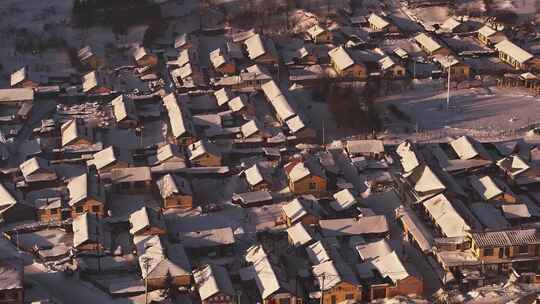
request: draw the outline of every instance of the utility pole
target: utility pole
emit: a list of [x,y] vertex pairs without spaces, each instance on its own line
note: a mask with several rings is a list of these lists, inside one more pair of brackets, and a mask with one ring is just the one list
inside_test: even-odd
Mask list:
[[97,247],[97,251],[98,273],[101,273],[101,252],[100,238],[99,223],[97,217],[96,218],[96,231]]
[[450,100],[450,90],[451,74],[451,70],[452,66],[449,57],[446,58],[449,60],[448,75],[447,92],[447,110],[449,110]]
[[148,304],[148,270],[149,272],[151,258],[146,256],[142,258],[144,270],[145,270],[145,304]]

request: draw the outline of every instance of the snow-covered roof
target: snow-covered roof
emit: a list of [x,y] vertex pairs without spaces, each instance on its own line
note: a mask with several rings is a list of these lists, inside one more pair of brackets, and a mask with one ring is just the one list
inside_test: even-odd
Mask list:
[[496,185],[494,181],[491,177],[486,175],[487,176],[480,177],[474,176],[470,176],[469,179],[471,185],[476,192],[486,201],[496,197],[504,193],[497,185]]
[[430,52],[434,52],[442,48],[442,46],[436,41],[431,37],[424,33],[418,34],[420,35],[415,36],[415,40],[426,49]]
[[352,270],[349,265],[339,260],[330,260],[314,266],[312,269],[314,276],[318,279],[320,288],[324,291],[330,290],[340,283],[345,282],[349,283],[356,287],[359,283],[356,276]]
[[113,111],[117,122],[120,122],[124,120],[130,118],[135,120],[139,119],[138,118],[136,110],[135,105],[132,99],[125,95],[123,93],[111,101],[111,103],[113,106]]
[[346,236],[370,234],[376,234],[387,233],[389,230],[389,226],[386,217],[381,215],[372,216],[355,218],[348,218],[334,219],[320,220],[319,223],[322,233],[325,237]]
[[192,195],[193,193],[191,185],[187,179],[177,175],[167,174],[163,176],[156,182],[161,195],[164,199],[169,197],[173,195]]
[[190,135],[196,135],[195,129],[191,120],[191,114],[185,103],[179,101],[174,93],[171,93],[164,97],[163,96],[163,101],[164,105],[168,112],[169,120],[172,131],[173,136],[177,138],[187,134]]
[[343,71],[350,67],[351,66],[355,63],[354,61],[343,47],[340,46],[329,51],[328,54],[338,70]]
[[460,159],[471,159],[477,157],[482,158],[486,160],[492,160],[488,152],[484,149],[483,145],[472,138],[467,136],[463,136],[450,142],[450,144]]
[[111,180],[113,184],[121,183],[125,182],[148,181],[152,181],[151,171],[149,167],[145,166],[141,166],[139,167],[117,168],[111,170]]
[[531,54],[525,50],[508,40],[503,40],[495,45],[495,49],[508,55],[518,62],[522,64],[528,61],[534,57],[535,56]]
[[368,18],[368,22],[371,24],[373,24],[376,28],[381,29],[383,29],[389,26],[390,24],[390,23],[380,16],[376,14],[372,13]]
[[333,209],[337,211],[343,211],[348,209],[355,205],[357,202],[357,200],[353,192],[349,189],[344,189],[342,190],[337,192],[332,195],[334,199],[330,204]]
[[485,37],[489,37],[497,33],[497,30],[494,29],[487,25],[485,25],[478,30],[478,31],[481,35]]
[[161,230],[165,230],[166,229],[164,217],[157,211],[149,207],[143,206],[142,208],[130,214],[129,219],[131,226],[130,231],[129,229],[130,234],[135,235],[144,230],[153,227],[157,228]]
[[35,91],[30,88],[13,88],[9,89],[0,89],[0,102],[10,102],[29,101],[33,101],[34,99],[34,92]]
[[204,301],[216,295],[221,294],[232,296],[234,296],[236,293],[234,289],[228,272],[226,268],[221,266],[212,264],[208,264],[201,269],[193,273],[194,278],[201,300]]
[[425,209],[430,216],[441,229],[442,233],[447,237],[463,237],[470,228],[463,218],[459,214],[444,194],[440,194],[427,200],[423,204]]
[[388,254],[392,252],[391,247],[385,239],[380,239],[380,240],[358,245],[356,246],[356,250],[363,262],[372,260],[377,258]]
[[313,240],[312,236],[309,233],[301,222],[299,222],[286,230],[289,238],[291,241],[293,246],[301,246],[305,245]]

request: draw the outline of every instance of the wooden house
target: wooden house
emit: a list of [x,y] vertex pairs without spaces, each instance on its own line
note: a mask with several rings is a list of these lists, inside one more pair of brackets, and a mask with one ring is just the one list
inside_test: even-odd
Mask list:
[[338,47],[329,51],[328,54],[330,58],[331,63],[336,72],[338,76],[348,78],[356,78],[363,79],[367,78],[368,74],[367,67],[363,63],[357,62],[351,57],[343,47]]
[[129,231],[131,235],[135,236],[150,235],[166,235],[167,233],[165,222],[163,216],[160,212],[145,206],[140,209],[130,214],[129,219],[131,226]]
[[344,303],[348,300],[353,301],[353,303],[362,299],[362,288],[355,274],[348,264],[340,259],[336,260],[330,260],[313,266],[312,270],[320,289],[323,293],[322,304]]
[[112,100],[111,103],[113,107],[113,113],[118,127],[123,128],[135,128],[138,124],[139,119],[138,116],[133,99],[123,94],[122,94]]
[[494,29],[488,25],[484,25],[483,27],[478,30],[478,32],[477,39],[483,44],[487,46],[492,46],[502,41],[507,39],[506,35],[502,32],[498,31]]
[[314,160],[308,162],[304,161],[295,160],[285,165],[285,169],[288,179],[290,191],[295,194],[321,194],[326,192],[327,188],[327,178],[321,166]]
[[111,85],[110,85],[106,76],[103,72],[93,71],[83,75],[82,84],[82,92],[88,95],[93,95],[110,94],[113,90]]
[[489,176],[484,176],[480,177],[473,175],[469,177],[469,181],[473,189],[480,198],[485,201],[500,201],[510,203],[517,203],[517,198],[510,193],[507,193],[497,185],[493,179]]
[[281,207],[282,209],[282,216],[287,224],[289,228],[297,223],[301,223],[307,226],[314,225],[318,224],[323,212],[319,205],[319,203],[314,196],[303,196],[294,199]]
[[228,272],[226,268],[218,265],[208,264],[193,273],[194,279],[199,295],[202,304],[236,304],[237,302],[235,298],[237,293],[234,289]]
[[61,196],[55,196],[51,197],[42,197],[35,200],[34,204],[38,221],[47,223],[50,222],[60,222],[67,219],[71,218],[71,211],[68,204],[64,200]]
[[103,64],[102,60],[95,54],[91,46],[86,46],[77,51],[77,57],[80,63],[85,67],[92,69],[96,69],[101,65]]
[[112,169],[110,173],[111,177],[111,181],[114,189],[117,193],[150,193],[154,190],[154,186],[153,182],[150,168],[145,166],[138,167],[118,168]]
[[247,183],[251,191],[256,191],[271,190],[273,186],[273,182],[272,173],[274,169],[266,166],[262,166],[258,164],[254,164],[254,165],[244,171],[244,175]]
[[444,194],[440,194],[427,200],[423,204],[424,210],[426,214],[443,237],[465,237],[470,229],[471,230],[470,226],[465,221],[461,215],[457,211],[452,203],[448,200]]
[[388,33],[394,33],[399,31],[397,27],[389,22],[386,18],[383,17],[373,13],[368,17],[368,22],[371,29],[377,31]]
[[61,145],[63,149],[69,146],[86,146],[94,144],[94,136],[95,138],[94,130],[85,125],[84,121],[80,119],[72,119],[61,125]]
[[156,183],[163,202],[162,207],[166,209],[173,208],[190,209],[194,207],[194,196],[190,182],[185,178],[177,175],[167,174],[158,179]]
[[245,46],[248,54],[248,57],[256,63],[273,65],[279,63],[279,56],[276,50],[273,41],[269,38],[265,37],[263,38],[260,34],[255,34],[244,41]]
[[34,157],[29,159],[22,163],[19,167],[24,179],[27,184],[49,184],[53,182],[57,181],[58,177],[55,170],[50,165],[49,161],[39,157]]
[[415,40],[425,53],[426,52],[429,56],[438,55],[447,56],[451,54],[451,51],[447,48],[443,46],[433,38],[425,33],[422,33],[414,37]]
[[236,73],[236,66],[232,58],[220,48],[214,50],[209,54],[211,63],[215,71],[223,75],[232,75]]
[[191,113],[187,105],[178,99],[174,93],[171,93],[163,97],[163,103],[167,111],[169,120],[169,134],[172,140],[176,142],[179,145],[189,145],[197,141],[197,134],[192,119]]
[[385,152],[383,142],[380,140],[347,140],[345,149],[350,158],[357,157],[364,157],[368,159],[379,160],[385,156]]
[[540,69],[540,58],[537,58],[532,54],[513,43],[509,40],[503,40],[495,45],[495,49],[497,50],[499,55],[499,59],[513,67],[516,70],[528,71],[532,70],[536,70]]
[[440,64],[446,74],[450,73],[451,80],[459,81],[464,80],[469,78],[471,70],[470,66],[457,58],[453,56],[442,56],[436,55],[433,60]]
[[118,149],[116,149],[112,146],[110,146],[94,154],[92,159],[87,161],[87,166],[92,167],[92,166],[96,168],[97,172],[101,175],[109,172],[113,169],[118,168],[127,168],[129,165],[129,161],[125,160],[120,157]]
[[187,153],[190,164],[193,167],[217,167],[222,165],[222,156],[221,152],[217,146],[210,142],[205,140],[201,140],[191,144],[187,148]]
[[389,56],[385,56],[379,60],[379,64],[384,76],[386,77],[393,78],[401,78],[405,76],[406,75],[406,71],[405,67],[391,57]]
[[149,53],[147,49],[146,48],[141,46],[136,49],[133,55],[135,60],[135,61],[139,67],[149,66],[153,66],[157,65],[158,61],[157,55]]
[[471,248],[473,255],[485,265],[496,264],[498,269],[508,271],[511,267],[535,272],[539,270],[538,263],[540,259],[540,242],[537,229],[533,228],[524,228],[520,229],[509,229],[496,231],[480,232],[474,232],[470,234]]
[[306,33],[308,37],[314,43],[319,44],[327,44],[332,43],[333,40],[333,36],[331,32],[327,29],[322,28],[319,24],[316,24],[311,27],[307,29]]
[[73,246],[79,253],[92,253],[94,254],[99,252],[103,253],[106,251],[110,251],[111,247],[111,231],[109,226],[101,219],[94,214],[84,213],[73,220],[72,228],[73,230]]
[[87,173],[73,178],[68,182],[67,186],[69,193],[69,199],[68,204],[71,210],[71,217],[74,218],[84,213],[91,213],[96,215],[101,218],[106,216],[107,212],[107,202],[105,189],[96,176],[89,176]]
[[35,210],[33,206],[29,205],[22,200],[22,193],[18,192],[14,187],[6,186],[2,183],[0,183],[0,221],[3,223],[9,223],[27,220],[35,220],[36,214]]
[[251,265],[240,270],[242,280],[248,282],[253,280],[260,295],[262,304],[288,303],[303,304],[304,294],[301,284],[295,281],[296,277],[288,277],[283,267],[275,257],[267,254],[264,248],[259,244],[248,248],[245,258],[246,262]]
[[24,293],[25,285],[23,281],[24,277],[24,266],[22,260],[15,258],[4,258],[0,260],[0,273],[2,274],[2,278],[0,281],[0,303],[5,304],[24,304],[25,300]]
[[12,88],[35,88],[39,86],[40,84],[40,79],[35,75],[29,71],[26,67],[22,67],[22,68],[18,70],[11,74],[11,77],[10,84]]

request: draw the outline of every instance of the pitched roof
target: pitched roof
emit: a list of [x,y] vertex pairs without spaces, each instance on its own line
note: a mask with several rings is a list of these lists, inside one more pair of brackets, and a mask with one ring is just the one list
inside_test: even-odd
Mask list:
[[319,24],[315,24],[306,30],[307,34],[313,39],[320,35],[321,34],[325,32],[325,28],[324,30]]
[[78,138],[79,138],[79,131],[78,124],[76,119],[72,119],[62,124],[61,129],[61,135],[62,145],[63,147],[70,144],[72,142]]
[[192,187],[187,179],[178,175],[166,174],[157,181],[157,185],[162,198],[167,198],[173,195],[189,195],[189,196],[193,195]]
[[50,166],[48,161],[42,158],[38,157],[34,157],[29,159],[22,163],[19,167],[24,177],[27,181],[31,179],[31,175],[41,170],[45,171],[50,174],[51,180],[54,176],[54,180],[57,177],[55,172]]
[[69,193],[69,200],[68,205],[73,206],[87,198],[92,197],[101,202],[105,202],[105,191],[102,185],[98,183],[96,179],[89,178],[88,174],[86,173],[73,178],[68,182],[67,186]]
[[417,156],[417,154],[413,144],[409,141],[405,141],[399,145],[396,149],[396,153],[399,155],[402,166],[405,172],[410,172],[421,164]]
[[340,46],[329,51],[328,54],[336,66],[337,69],[341,71],[345,70],[354,64],[355,64],[354,60],[353,60],[344,48]]
[[72,226],[73,230],[73,246],[78,247],[86,242],[91,242],[98,243],[102,244],[105,248],[109,248],[111,238],[110,231],[103,221],[94,214],[90,213],[84,213],[73,220]]
[[230,100],[229,99],[228,105],[231,111],[236,112],[240,111],[246,107],[247,105],[247,97],[244,95],[239,95]]
[[289,238],[292,242],[293,246],[302,246],[312,241],[312,237],[301,222],[299,222],[287,229],[287,233]]
[[325,237],[344,236],[387,233],[389,229],[388,223],[386,217],[382,215],[373,216],[354,218],[348,218],[334,219],[320,220],[319,223],[322,233]]
[[436,192],[441,192],[447,189],[446,187],[439,178],[432,170],[428,165],[420,165],[413,170],[407,177],[410,182],[414,185],[414,190],[419,193]]
[[522,64],[528,61],[534,57],[535,56],[531,54],[515,44],[508,40],[503,40],[495,45],[495,49],[506,54],[510,56],[515,60]]
[[462,24],[461,22],[452,17],[450,17],[440,26],[441,28],[447,30],[452,31],[454,30]]
[[503,247],[512,246],[527,245],[540,244],[540,235],[536,228],[525,229],[521,228],[521,229],[504,230],[500,231],[480,232],[475,232],[471,233],[471,237],[475,243],[479,248],[484,248]]
[[116,162],[116,158],[115,153],[113,146],[110,146],[98,152],[97,152],[93,155],[93,159],[88,161],[88,165],[92,165],[91,164],[95,165],[98,170]]
[[30,88],[11,88],[9,89],[0,89],[0,102],[8,102],[29,101],[33,101],[34,99],[34,90]]
[[246,39],[244,43],[245,45],[250,59],[254,60],[258,58],[267,53],[267,50],[264,43],[262,37],[258,34],[256,34]]
[[380,240],[358,245],[356,246],[356,250],[363,262],[370,261],[379,257],[387,255],[393,251],[388,243],[385,239],[380,239]]
[[415,40],[430,52],[434,52],[442,48],[442,46],[436,41],[431,37],[424,33],[422,33],[416,36],[415,35]]
[[219,48],[210,52],[209,57],[212,64],[214,68],[218,68],[227,63],[231,60],[225,52],[224,54],[223,49]]
[[330,260],[317,265],[313,266],[312,270],[317,279],[318,279],[320,288],[324,291],[331,289],[342,282],[346,282],[351,284],[355,286],[359,285],[359,283],[356,276],[352,270],[347,264],[342,261],[336,261]]
[[117,122],[121,122],[122,120],[130,118],[135,120],[139,119],[138,118],[136,111],[135,105],[132,99],[123,94],[122,94],[117,97],[110,102],[113,106],[113,112]]
[[309,259],[312,264],[315,265],[331,260],[332,258],[330,250],[324,242],[320,240],[306,247],[306,251]]
[[139,167],[117,168],[111,170],[111,180],[113,184],[126,182],[147,181],[151,181],[152,177],[150,168],[146,166],[141,166]]
[[164,217],[157,211],[148,207],[144,206],[142,208],[130,214],[129,221],[131,225],[130,234],[134,235],[137,234],[143,230],[148,228],[155,227],[161,230],[165,230],[166,229]]
[[199,295],[202,301],[204,301],[218,294],[223,294],[233,296],[236,294],[234,289],[228,272],[226,268],[218,265],[208,264],[201,269],[193,273],[194,279],[198,289]]
[[264,182],[271,183],[271,176],[262,168],[257,164],[254,164],[254,165],[244,171],[244,173],[246,177],[246,181],[247,181],[249,185],[254,186],[258,185],[259,183]]
[[384,146],[382,140],[348,140],[346,144],[347,151],[351,154],[357,154],[378,153],[384,153]]
[[163,96],[163,101],[164,105],[167,110],[170,124],[173,136],[177,138],[186,135],[196,135],[195,129],[191,120],[191,114],[185,103],[179,101],[174,93],[171,93],[164,97]]
[[497,33],[497,30],[494,29],[487,25],[485,25],[478,30],[478,31],[481,35],[485,37],[489,37]]
[[15,197],[6,189],[2,183],[0,183],[0,209],[1,209],[6,206],[12,205],[17,203],[17,201]]
[[495,183],[491,177],[486,175],[482,177],[474,176],[470,176],[469,179],[471,185],[476,192],[486,201],[494,198],[504,193]]
[[135,60],[138,60],[136,61],[143,59],[146,55],[150,55],[149,54],[146,48],[141,46],[137,48],[136,48],[133,54]]
[[299,115],[296,115],[291,118],[287,120],[286,121],[287,126],[291,134],[294,134],[302,130],[307,126]]
[[397,255],[394,250],[392,252],[383,256],[379,257],[375,259],[371,262],[375,267],[379,271],[383,277],[387,277],[391,279],[395,283],[400,280],[404,279],[410,276],[410,275]]
[[441,229],[443,234],[447,237],[461,237],[466,235],[466,232],[470,230],[470,228],[463,218],[459,214],[447,198],[442,193],[436,196],[427,200],[423,203],[424,207],[430,216]]
[[23,289],[23,282],[24,270],[23,263],[21,260],[14,258],[5,258],[0,260],[0,290],[3,291],[15,289]]
[[483,226],[488,229],[498,229],[511,227],[509,223],[502,214],[500,210],[491,204],[487,203],[480,202],[476,203],[470,204],[470,208],[473,213],[478,219]]
[[317,204],[317,202],[313,200],[304,198],[305,197],[300,197],[292,200],[281,207],[286,216],[290,219],[293,224],[298,221],[304,216],[309,214],[319,216],[318,212],[314,204]]
[[218,105],[221,106],[225,104],[234,98],[234,94],[227,88],[221,88],[213,93],[216,99]]
[[26,79],[27,79],[27,72],[26,67],[23,67],[18,70],[12,73],[11,75],[10,84],[12,87],[18,85],[18,84]]
[[368,18],[368,22],[376,27],[380,29],[383,29],[389,26],[390,24],[390,23],[380,16],[376,14],[372,13]]
[[209,154],[214,155],[220,157],[221,153],[218,147],[212,143],[206,140],[200,140],[188,146],[188,151],[187,149],[189,159],[194,160],[208,153]]
[[466,136],[463,136],[450,142],[450,144],[454,150],[458,155],[460,159],[470,159],[478,157],[488,160],[492,160],[488,153],[484,148],[482,144],[470,137]]
[[353,192],[349,189],[343,189],[333,194],[334,199],[330,204],[333,209],[337,211],[343,211],[348,209],[355,205],[358,202]]

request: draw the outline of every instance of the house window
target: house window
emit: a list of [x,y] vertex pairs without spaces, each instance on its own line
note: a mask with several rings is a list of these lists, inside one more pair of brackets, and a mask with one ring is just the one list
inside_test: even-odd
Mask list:
[[519,246],[518,247],[518,253],[521,254],[527,254],[528,252],[528,245],[521,245]]
[[290,299],[288,298],[281,298],[283,299],[279,299],[279,304],[290,304]]
[[84,212],[84,210],[82,206],[77,206],[79,207],[76,207],[75,211],[76,213],[80,213]]
[[486,248],[484,249],[483,250],[483,255],[486,256],[493,256],[494,253],[493,248]]
[[317,186],[316,188],[316,183],[312,182],[310,182],[309,185],[309,189],[312,190],[316,190]]
[[346,294],[345,297],[346,300],[350,300],[354,299],[354,294]]
[[58,209],[56,208],[52,208],[54,209],[50,209],[50,214],[58,214]]
[[94,206],[92,206],[92,212],[96,213],[100,212],[101,209],[100,206],[96,205]]
[[141,188],[145,187],[145,182],[143,181],[136,181],[134,184],[136,188]]
[[303,304],[302,299],[296,299],[296,304],[302,304],[302,302]]
[[337,304],[337,297],[334,295],[332,295],[331,298],[331,304]]

